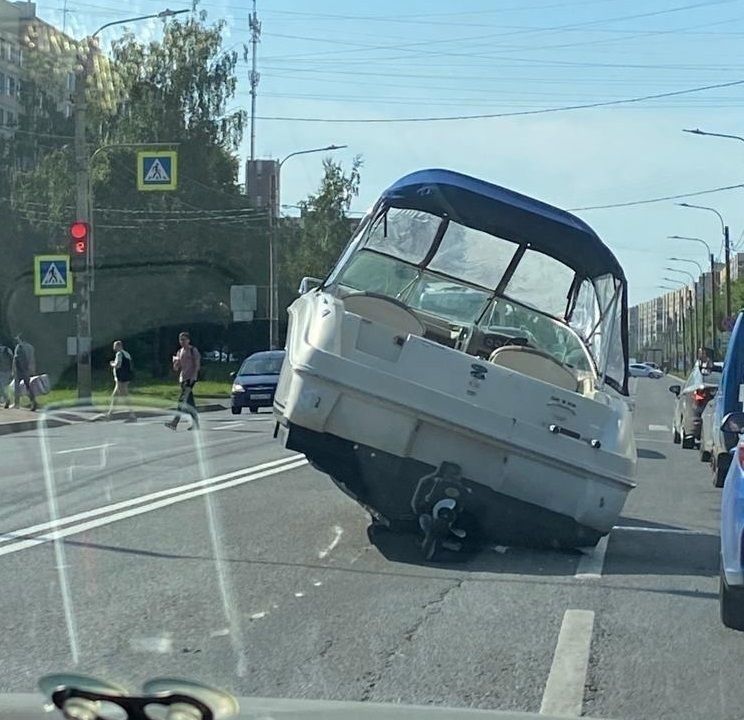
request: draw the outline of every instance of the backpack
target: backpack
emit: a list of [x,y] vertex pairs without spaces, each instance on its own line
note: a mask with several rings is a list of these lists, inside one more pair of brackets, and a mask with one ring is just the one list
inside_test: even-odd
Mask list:
[[116,371],[116,379],[122,382],[131,382],[134,377],[133,363],[131,357],[124,354],[122,354],[122,363]]
[[0,372],[6,373],[10,373],[12,369],[13,358],[13,354],[10,348],[6,346],[0,346]]

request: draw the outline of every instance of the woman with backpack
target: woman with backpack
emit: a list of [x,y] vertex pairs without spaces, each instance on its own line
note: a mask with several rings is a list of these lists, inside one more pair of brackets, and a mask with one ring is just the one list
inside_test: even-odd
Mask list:
[[114,409],[118,401],[123,404],[128,408],[128,419],[124,422],[136,422],[137,418],[129,402],[129,384],[133,378],[133,374],[132,359],[130,353],[125,350],[122,341],[118,340],[113,343],[113,350],[115,354],[115,358],[109,363],[113,370],[114,382],[114,389],[112,393],[110,406],[105,419],[111,419],[113,415]]

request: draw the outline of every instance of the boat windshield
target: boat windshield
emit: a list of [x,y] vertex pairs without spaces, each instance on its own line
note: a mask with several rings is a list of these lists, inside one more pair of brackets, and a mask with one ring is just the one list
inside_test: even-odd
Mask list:
[[528,342],[545,351],[560,361],[588,371],[595,366],[600,373],[622,385],[625,370],[621,334],[622,282],[610,275],[597,278],[577,278],[574,269],[528,245],[499,237],[423,211],[409,209],[389,208],[369,219],[349,245],[326,284],[335,284],[356,291],[376,292],[402,301],[415,310],[426,312],[463,325],[474,324],[521,328],[529,331]]

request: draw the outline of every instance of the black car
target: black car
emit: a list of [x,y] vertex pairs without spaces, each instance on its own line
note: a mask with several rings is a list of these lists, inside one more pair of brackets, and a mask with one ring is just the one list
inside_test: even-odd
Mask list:
[[260,407],[272,407],[278,380],[285,354],[284,350],[275,350],[255,353],[244,360],[237,373],[230,373],[233,380],[231,395],[231,406],[232,414],[239,415],[244,407],[248,407],[251,413],[257,413]]

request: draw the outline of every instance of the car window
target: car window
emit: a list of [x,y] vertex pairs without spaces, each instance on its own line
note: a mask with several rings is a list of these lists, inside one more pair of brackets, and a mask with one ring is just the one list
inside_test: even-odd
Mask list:
[[240,368],[239,375],[277,375],[280,373],[283,361],[283,356],[256,356],[250,357],[245,360]]

